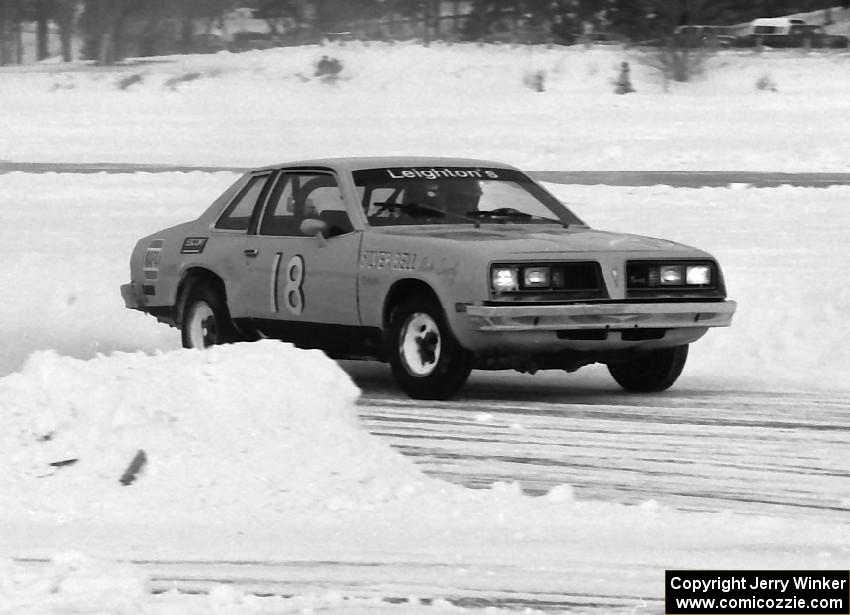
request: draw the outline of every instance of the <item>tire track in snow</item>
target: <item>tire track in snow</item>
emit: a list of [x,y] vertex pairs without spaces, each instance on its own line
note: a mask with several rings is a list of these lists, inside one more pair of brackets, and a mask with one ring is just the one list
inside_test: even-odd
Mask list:
[[[610,592],[611,582],[600,583],[599,574],[615,578],[623,573],[598,566],[588,569],[584,562],[565,560],[558,568],[542,565],[529,572],[528,567],[499,563],[448,564],[424,561],[374,560],[365,559],[356,561],[300,560],[132,560],[132,564],[144,568],[149,577],[149,586],[152,593],[208,594],[220,586],[230,586],[244,594],[260,597],[294,598],[294,610],[300,599],[311,612],[318,605],[333,606],[356,605],[358,601],[399,605],[407,604],[439,607],[448,603],[457,607],[483,609],[489,607],[527,612],[530,608],[537,611],[631,613],[637,608],[661,608],[661,599]],[[36,568],[50,565],[50,560],[39,558],[19,558],[15,563]],[[641,575],[653,578],[658,576],[657,570],[647,568]]]
[[561,483],[572,484],[578,498],[634,503],[651,500],[685,510],[724,511],[792,516],[813,514],[846,520],[850,507],[850,462],[845,453],[850,443],[850,398],[847,394],[735,392],[686,394],[673,392],[655,396],[635,396],[623,394],[573,396],[565,403],[476,398],[450,402],[418,402],[395,399],[379,393],[368,395],[360,402],[360,414],[365,427],[411,457],[431,475],[471,487],[486,487],[497,481],[518,481],[527,493],[540,494]]

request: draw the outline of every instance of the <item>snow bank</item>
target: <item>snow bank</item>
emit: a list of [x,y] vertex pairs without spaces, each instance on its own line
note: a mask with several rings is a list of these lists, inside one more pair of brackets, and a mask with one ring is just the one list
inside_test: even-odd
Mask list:
[[[339,367],[319,351],[300,351],[287,344],[264,340],[258,343],[217,347],[208,352],[180,350],[154,356],[139,353],[102,356],[86,361],[59,356],[50,351],[33,354],[21,371],[0,380],[0,439],[7,461],[0,468],[0,498],[3,508],[60,513],[66,518],[89,515],[171,517],[180,511],[190,515],[200,507],[219,518],[244,515],[246,502],[267,514],[283,511],[370,505],[416,491],[424,477],[404,458],[358,427],[354,403],[359,391]],[[148,460],[134,484],[122,485],[119,480],[140,450]]]

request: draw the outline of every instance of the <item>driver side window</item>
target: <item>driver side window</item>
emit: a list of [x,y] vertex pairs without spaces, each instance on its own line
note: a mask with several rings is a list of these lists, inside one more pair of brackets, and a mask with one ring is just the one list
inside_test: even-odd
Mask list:
[[341,192],[334,176],[328,173],[312,172],[285,172],[280,175],[272,192],[258,232],[263,235],[294,236],[303,236],[300,230],[301,223],[304,219],[313,218],[324,220],[328,225],[328,237],[351,232],[353,228],[346,212]]

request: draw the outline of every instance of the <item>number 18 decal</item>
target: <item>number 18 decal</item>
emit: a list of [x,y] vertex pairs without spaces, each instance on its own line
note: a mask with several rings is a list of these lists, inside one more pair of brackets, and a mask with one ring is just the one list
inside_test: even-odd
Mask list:
[[305,271],[303,259],[301,255],[295,255],[289,261],[286,268],[286,284],[284,288],[286,306],[293,315],[301,315],[304,305],[304,298],[302,288]]
[[[303,256],[296,254],[287,263],[284,273],[285,284],[283,290],[283,302],[288,311],[294,315],[299,315],[303,312],[304,304],[304,299],[302,287],[305,273],[305,268]],[[272,310],[276,313],[280,311],[278,303],[280,271],[283,254],[279,252],[275,256],[274,266],[272,273]]]

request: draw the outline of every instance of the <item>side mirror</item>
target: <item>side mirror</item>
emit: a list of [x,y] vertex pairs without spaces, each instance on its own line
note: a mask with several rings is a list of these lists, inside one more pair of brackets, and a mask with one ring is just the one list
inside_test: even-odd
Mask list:
[[314,218],[306,218],[301,223],[299,229],[303,235],[316,237],[321,239],[323,244],[329,229],[328,224],[322,220]]

